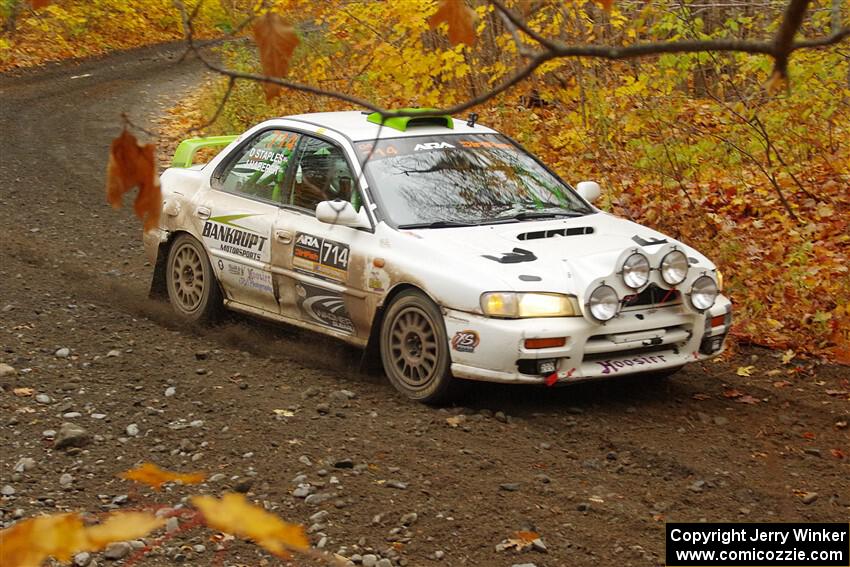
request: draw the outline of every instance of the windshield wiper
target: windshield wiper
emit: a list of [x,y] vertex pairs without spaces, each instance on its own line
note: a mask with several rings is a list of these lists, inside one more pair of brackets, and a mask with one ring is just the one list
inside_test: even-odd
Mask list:
[[419,223],[404,224],[396,226],[399,229],[434,228],[440,228],[463,227],[475,226],[475,223],[457,221],[447,220],[438,220],[438,221]]
[[481,224],[491,224],[529,220],[540,219],[563,218],[571,218],[583,216],[587,213],[571,211],[523,211],[512,215],[498,216],[480,223]]
[[542,211],[523,211],[506,218],[510,218],[518,220],[524,220],[548,218],[569,217],[574,217],[583,216],[584,213],[569,211],[550,211],[546,212]]

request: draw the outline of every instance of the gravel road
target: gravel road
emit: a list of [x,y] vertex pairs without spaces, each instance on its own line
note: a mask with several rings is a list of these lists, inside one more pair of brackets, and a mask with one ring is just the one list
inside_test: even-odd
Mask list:
[[[105,205],[103,185],[109,141],[120,132],[120,112],[148,125],[204,76],[197,63],[177,64],[175,51],[154,48],[0,79],[0,461],[0,528],[34,514],[71,510],[98,512],[119,508],[177,504],[188,494],[240,490],[286,519],[309,526],[313,544],[370,565],[578,566],[582,565],[663,565],[664,521],[846,521],[850,512],[850,373],[846,367],[809,365],[766,350],[745,350],[730,361],[695,366],[665,382],[626,380],[557,389],[478,386],[462,407],[431,408],[402,400],[377,372],[358,373],[359,353],[332,340],[235,317],[213,329],[186,329],[173,322],[168,306],[146,299],[150,270],[142,254],[140,226],[128,209],[112,210]],[[235,543],[219,554],[208,531],[179,531],[141,559],[138,565],[277,564],[253,545]],[[196,488],[173,486],[158,493],[132,486],[115,475],[145,460],[178,471],[206,470],[212,477]],[[538,532],[541,543],[521,552],[495,549],[520,529]],[[130,545],[80,559],[80,564],[119,564],[133,553]],[[739,366],[755,366],[751,378],[735,375]],[[16,395],[14,388],[32,388],[31,395]]]

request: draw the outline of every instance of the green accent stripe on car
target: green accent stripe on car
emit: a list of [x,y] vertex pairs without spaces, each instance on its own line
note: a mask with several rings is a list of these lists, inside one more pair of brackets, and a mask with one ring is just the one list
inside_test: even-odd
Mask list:
[[436,114],[437,109],[429,108],[403,108],[396,112],[406,112],[418,114],[415,116],[392,116],[384,117],[380,112],[374,112],[368,115],[367,121],[372,123],[379,124],[401,131],[406,131],[408,125],[417,124],[441,125],[453,130],[453,120],[451,116],[443,114]]
[[193,158],[196,152],[201,149],[207,147],[215,147],[226,146],[238,138],[238,135],[228,135],[224,136],[200,137],[183,140],[178,146],[173,157],[171,167],[186,168],[193,166]]
[[213,217],[211,217],[207,220],[211,221],[241,229],[242,230],[251,230],[251,229],[238,225],[233,222],[244,218],[255,216],[259,216],[259,214],[234,214],[230,215],[224,215]]

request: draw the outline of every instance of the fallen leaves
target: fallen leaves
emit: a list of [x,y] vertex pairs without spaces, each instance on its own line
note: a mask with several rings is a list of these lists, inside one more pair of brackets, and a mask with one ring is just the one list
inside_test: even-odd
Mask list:
[[141,538],[165,524],[165,520],[144,512],[117,512],[109,516],[103,523],[92,526],[85,526],[81,515],[72,513],[36,517],[20,521],[10,528],[0,531],[0,556],[5,564],[21,567],[39,567],[49,556],[64,562],[69,561],[74,554],[83,551],[98,551],[104,549],[109,543]]
[[140,145],[135,137],[125,128],[120,135],[112,141],[107,171],[107,201],[115,208],[121,207],[123,195],[135,187],[139,188],[134,204],[134,210],[138,218],[143,220],[144,232],[157,228],[162,204],[162,196],[156,171],[155,148],[153,144]]
[[152,463],[143,463],[142,465],[119,474],[119,477],[148,485],[152,487],[156,490],[160,490],[162,485],[169,482],[179,482],[185,485],[197,484],[203,482],[207,476],[203,473],[176,473],[161,469],[156,465]]
[[513,534],[513,537],[504,540],[495,546],[496,551],[500,552],[508,550],[513,550],[517,552],[521,552],[533,546],[535,541],[541,537],[536,532],[528,531],[518,531]]
[[[292,27],[288,25],[281,16],[273,12],[268,12],[255,21],[253,27],[254,39],[259,51],[260,61],[264,74],[276,78],[283,77],[287,73],[290,60],[299,42],[299,38]],[[280,85],[264,82],[263,86],[266,98],[270,101],[280,95],[281,89]]]
[[724,390],[722,394],[724,398],[731,399],[738,403],[742,403],[752,405],[758,404],[761,400],[750,395],[733,388]]
[[279,557],[288,558],[290,550],[303,552],[309,549],[309,542],[302,526],[285,522],[276,516],[259,507],[249,503],[243,495],[235,493],[225,493],[220,500],[210,496],[195,496],[190,499],[192,503],[203,515],[207,525],[214,529],[252,540],[268,551]]
[[428,19],[431,29],[435,29],[445,22],[448,27],[448,39],[452,45],[464,44],[471,45],[475,43],[475,33],[474,28],[475,12],[467,6],[463,0],[442,0],[438,5],[438,11]]
[[27,387],[18,387],[13,389],[13,395],[20,397],[28,397],[34,395],[34,389]]
[[456,428],[466,421],[466,416],[460,413],[459,415],[447,417],[446,422],[451,428]]
[[752,376],[752,372],[757,368],[754,366],[742,366],[737,368],[736,372],[737,376],[748,377]]
[[758,404],[761,400],[750,395],[742,395],[734,400],[738,403],[742,403],[752,405]]
[[30,4],[33,9],[37,10],[47,6],[50,4],[51,0],[30,0]]

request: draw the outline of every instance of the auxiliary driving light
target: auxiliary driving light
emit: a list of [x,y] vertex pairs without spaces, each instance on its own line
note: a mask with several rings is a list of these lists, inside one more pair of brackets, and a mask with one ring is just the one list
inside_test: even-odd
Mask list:
[[610,286],[602,284],[591,293],[588,301],[588,305],[591,315],[599,321],[607,321],[613,318],[618,313],[619,307],[619,299],[615,290]]
[[629,287],[633,289],[638,289],[644,286],[648,282],[650,270],[650,263],[645,255],[638,253],[633,253],[624,261],[622,269],[622,275],[624,283]]
[[703,275],[695,280],[691,289],[690,298],[692,306],[701,311],[711,308],[714,304],[718,294],[718,288],[716,283],[711,277]]
[[661,272],[662,278],[668,285],[677,285],[686,279],[689,267],[689,263],[685,254],[679,250],[673,250],[665,255],[661,262]]

